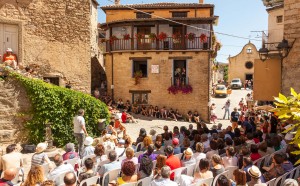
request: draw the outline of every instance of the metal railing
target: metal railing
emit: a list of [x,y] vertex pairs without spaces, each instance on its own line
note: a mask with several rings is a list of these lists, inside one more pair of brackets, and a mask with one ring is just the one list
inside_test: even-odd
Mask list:
[[106,52],[114,51],[135,50],[209,50],[211,47],[210,43],[210,39],[208,36],[207,41],[208,42],[202,42],[199,37],[195,37],[194,39],[190,40],[186,38],[181,38],[175,39],[171,37],[167,37],[166,39],[162,40],[146,38],[138,38],[122,39],[118,39],[110,40],[105,42],[106,48]]

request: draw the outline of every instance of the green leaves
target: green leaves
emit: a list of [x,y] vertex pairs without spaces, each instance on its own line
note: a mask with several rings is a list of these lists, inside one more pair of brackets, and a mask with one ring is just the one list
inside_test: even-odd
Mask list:
[[45,123],[50,122],[54,123],[51,125],[54,142],[54,144],[58,146],[62,146],[69,142],[75,142],[75,138],[73,136],[73,118],[81,107],[85,110],[85,114],[86,126],[90,136],[99,136],[99,132],[97,128],[97,123],[98,119],[106,118],[108,122],[109,113],[106,105],[93,97],[84,93],[49,84],[37,79],[29,79],[13,72],[11,72],[9,77],[15,78],[23,84],[31,101],[33,113],[32,119],[25,126],[29,134],[29,141],[33,143],[38,143],[45,140]]

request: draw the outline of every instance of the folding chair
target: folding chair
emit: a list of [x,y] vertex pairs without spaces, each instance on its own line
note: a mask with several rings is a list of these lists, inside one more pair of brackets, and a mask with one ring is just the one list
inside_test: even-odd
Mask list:
[[234,170],[238,169],[238,166],[231,166],[227,167],[224,169],[228,171],[228,173],[226,173],[227,178],[229,179],[233,179],[233,174]]
[[76,164],[80,164],[80,158],[72,158],[74,159],[69,159],[64,161],[65,164],[69,163],[70,164],[71,164],[74,168]]
[[227,175],[229,171],[227,170],[226,169],[223,173],[219,174],[213,179],[213,183],[212,186],[216,186],[218,184],[216,184],[218,179],[221,175],[225,175],[226,176]]
[[99,172],[100,168],[105,164],[106,164],[110,162],[110,160],[106,160],[102,161],[96,164],[94,168],[95,173],[96,172]]
[[81,165],[82,166],[84,166],[84,163],[86,159],[91,158],[92,159],[96,157],[96,155],[94,154],[90,154],[92,155],[88,155],[82,158]]
[[181,158],[183,154],[184,153],[179,153],[181,154],[176,154],[173,156],[177,156],[180,160]]
[[258,159],[253,162],[253,165],[256,165],[260,170],[262,168],[265,162],[266,158],[266,156],[265,156],[263,157],[262,157]]
[[267,186],[274,186],[274,185],[276,178],[274,178],[272,179],[267,182],[266,183]]
[[116,170],[112,170],[108,172],[106,172],[103,176],[102,182],[101,186],[108,186],[109,182],[110,182],[117,179],[121,170],[122,169],[114,169]]
[[292,177],[292,171],[294,170],[290,171],[286,173],[281,176],[276,178],[274,185],[275,186],[279,186],[283,183],[281,182],[285,180],[288,178]]
[[192,186],[202,186],[204,184],[208,185],[206,186],[211,186],[212,183],[214,178],[208,178],[206,179],[202,179],[198,181],[198,182],[191,185]]
[[186,166],[186,175],[193,177],[196,164],[194,164]]
[[47,163],[45,164],[42,165],[42,166],[44,174],[44,176],[46,179],[50,171],[49,164]]
[[55,177],[57,178],[54,178],[55,185],[58,186],[64,186],[65,185],[64,182],[64,177],[66,173],[67,173],[69,172],[64,172],[62,173],[57,176]]
[[121,185],[123,186],[137,186],[137,182],[132,182],[134,183],[127,183]]
[[153,178],[151,177],[146,177],[138,181],[136,185],[138,186],[141,182],[141,186],[149,186]]
[[143,142],[141,142],[137,144],[136,147],[136,152],[142,151],[141,150],[143,146]]
[[89,185],[97,184],[97,182],[99,178],[99,176],[94,176],[89,178],[88,178],[82,181],[81,181],[79,186],[83,186],[84,183],[86,183],[86,186],[91,186]]
[[[14,179],[10,181],[14,184],[14,185],[20,183],[18,182],[23,182],[24,180],[24,173],[22,169],[23,168],[17,168],[17,173]],[[20,177],[22,177],[22,180],[19,180]]]
[[174,181],[177,183],[179,183],[180,175],[181,177],[182,172],[186,170],[186,167],[181,167],[176,169],[175,169],[171,171],[171,176],[174,172]]
[[157,160],[154,160],[153,163],[153,169],[155,169],[156,168]]

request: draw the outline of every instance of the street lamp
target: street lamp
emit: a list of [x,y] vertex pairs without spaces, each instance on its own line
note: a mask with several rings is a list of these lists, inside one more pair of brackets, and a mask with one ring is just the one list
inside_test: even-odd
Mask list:
[[287,57],[288,54],[291,48],[289,45],[287,40],[285,39],[283,39],[281,43],[278,44],[277,48],[279,52],[279,54],[282,59],[286,57]]
[[287,54],[291,51],[289,50],[293,47],[291,47],[286,39],[283,39],[277,46],[275,50],[274,49],[270,49],[270,51],[267,47],[266,49],[266,45],[271,46],[271,47],[275,45],[275,47],[277,43],[264,43],[262,48],[259,49],[259,55],[260,59],[264,62],[266,60],[271,56],[268,55],[277,54],[279,55],[281,59],[283,59],[289,55]]
[[262,49],[261,47],[259,50],[259,56],[262,62],[263,60],[263,63],[266,59],[267,61],[269,50],[267,48],[266,49],[264,45]]

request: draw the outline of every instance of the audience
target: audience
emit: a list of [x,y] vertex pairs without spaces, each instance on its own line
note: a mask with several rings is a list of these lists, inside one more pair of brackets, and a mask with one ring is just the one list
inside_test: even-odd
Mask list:
[[94,163],[92,159],[91,158],[87,158],[84,162],[84,165],[85,171],[80,173],[78,177],[79,182],[80,182],[88,178],[92,177],[96,175],[96,172],[95,174],[93,167],[94,169]]
[[39,185],[44,181],[45,181],[44,173],[43,170],[42,166],[38,165],[34,165],[36,166],[32,166],[30,170],[24,183],[21,184],[21,186],[32,186]]
[[210,169],[213,174],[214,177],[221,173],[225,171],[225,170],[222,164],[220,163],[222,163],[222,159],[221,158],[218,154],[214,154],[212,157],[212,162],[211,160],[212,165],[211,169]]
[[193,152],[191,148],[187,148],[184,152],[183,154],[183,158],[181,160],[181,166],[183,167],[187,167],[187,166],[195,164],[196,162],[193,156]]
[[139,167],[138,175],[136,176],[138,176],[138,180],[142,179],[146,177],[148,177],[152,175],[153,166],[153,162],[151,161],[153,161],[149,156],[145,155],[141,158],[141,161]]
[[89,136],[85,138],[84,145],[85,146],[84,149],[83,153],[83,157],[94,154],[95,149],[92,145],[93,141],[93,138]]
[[19,168],[23,166],[22,154],[17,151],[17,145],[15,144],[10,144],[12,145],[8,145],[6,149],[6,154],[1,157],[0,158],[0,175],[1,177],[1,172],[6,170],[9,169],[13,168],[15,169]]
[[34,167],[32,166],[43,165],[45,163],[51,164],[49,163],[51,163],[47,155],[44,151],[46,150],[47,146],[47,144],[45,143],[39,143],[36,148],[36,153],[33,154],[31,161],[31,166]]
[[126,153],[126,159],[123,160],[121,164],[123,165],[124,163],[128,161],[132,161],[134,164],[134,165],[138,164],[138,158],[134,156],[134,152],[133,148],[129,147],[126,149],[125,155]]
[[77,182],[76,177],[76,176],[74,172],[69,172],[65,174],[64,179],[65,186],[76,186],[76,180]]
[[77,152],[75,152],[75,147],[74,143],[68,143],[67,145],[66,143],[65,149],[66,153],[63,154],[63,160],[73,159],[75,158],[79,158],[79,156]]
[[[178,157],[176,156],[174,156],[174,151],[172,146],[168,146],[165,148],[165,152],[167,156],[166,165],[170,167],[171,170],[173,170],[181,167],[181,163]],[[172,173],[170,179],[173,180],[174,180],[174,173]]]

